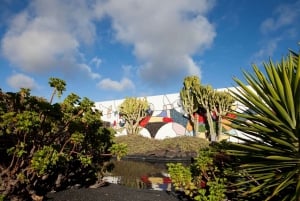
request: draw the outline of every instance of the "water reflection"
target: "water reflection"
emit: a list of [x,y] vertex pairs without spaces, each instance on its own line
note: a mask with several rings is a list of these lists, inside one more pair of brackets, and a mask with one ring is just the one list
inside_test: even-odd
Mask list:
[[120,161],[112,161],[111,167],[108,173],[103,179],[111,183],[116,183],[130,187],[137,188],[144,188],[156,190],[166,190],[171,191],[171,181],[169,177],[168,178],[166,163],[152,163],[137,161],[122,160]]

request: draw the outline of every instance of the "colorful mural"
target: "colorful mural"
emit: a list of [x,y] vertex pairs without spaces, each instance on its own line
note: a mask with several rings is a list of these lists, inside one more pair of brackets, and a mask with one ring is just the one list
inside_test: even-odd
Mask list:
[[[150,106],[149,111],[149,115],[140,122],[141,129],[141,135],[152,138],[161,139],[168,137],[182,136],[187,134],[186,126],[188,121],[186,117],[183,115],[183,111],[180,104],[180,99],[179,94],[170,94],[166,95],[152,96],[147,97],[147,102],[148,100]],[[121,100],[117,100],[101,102],[96,102],[96,108],[103,112],[103,120],[109,122],[110,122],[111,126],[116,129],[118,135],[125,135],[126,133],[124,127],[125,123],[121,116],[119,115],[118,110],[118,106],[125,100],[123,99]]]
[[[146,137],[158,139],[163,139],[169,137],[183,136],[186,135],[192,136],[193,134],[192,127],[189,123],[187,116],[182,108],[179,93],[171,94],[153,96],[148,96],[147,100],[150,106],[149,111],[148,110],[149,115],[142,120],[139,124],[142,128],[140,134]],[[119,105],[125,100],[123,99],[119,100],[116,100],[100,102],[95,103],[97,109],[101,110],[103,114],[102,120],[109,122],[112,127],[117,131],[117,135],[126,135],[126,129],[124,128],[125,122],[119,114],[118,109]],[[205,132],[207,129],[206,116],[204,112],[198,111],[199,131],[205,139]],[[227,132],[235,133],[235,131],[231,131],[232,129],[228,126],[223,125],[223,130]],[[213,115],[214,120],[216,120],[216,115]],[[228,123],[225,119],[223,123]]]

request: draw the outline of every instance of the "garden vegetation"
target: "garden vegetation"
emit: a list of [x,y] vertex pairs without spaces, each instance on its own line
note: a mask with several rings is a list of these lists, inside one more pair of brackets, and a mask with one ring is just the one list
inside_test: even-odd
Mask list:
[[60,96],[65,89],[66,85],[64,81],[57,78],[50,78],[49,83],[53,89],[53,93],[49,102],[43,98],[32,96],[29,89],[21,89],[18,93],[4,92],[0,91],[0,190],[0,196],[2,200],[27,200],[39,198],[41,200],[46,193],[53,190],[58,191],[74,185],[87,186],[95,183],[99,179],[97,174],[102,168],[104,160],[101,156],[102,153],[106,153],[112,142],[113,133],[111,129],[104,128],[101,119],[101,112],[93,109],[94,103],[87,98],[81,98],[73,93],[69,95],[60,103],[52,103],[55,94]]
[[209,150],[200,150],[194,163],[189,167],[185,167],[180,164],[169,164],[169,170],[172,179],[176,187],[184,191],[187,195],[195,200],[204,201],[221,201],[226,198],[230,200],[247,201],[263,200],[268,201],[300,201],[300,195],[300,97],[300,55],[290,50],[290,54],[277,63],[273,63],[271,60],[267,63],[263,63],[264,71],[253,65],[253,69],[254,73],[244,72],[245,80],[246,84],[237,78],[234,79],[238,86],[232,93],[235,100],[245,106],[245,110],[230,111],[234,114],[235,118],[229,116],[225,117],[231,122],[230,126],[242,132],[244,136],[232,136],[239,139],[243,143],[212,143]]
[[[197,117],[193,114],[200,109],[207,113],[209,142],[203,139],[192,137],[184,137],[162,140],[148,139],[138,135],[139,130],[138,123],[147,113],[148,102],[130,97],[120,107],[120,113],[127,121],[128,136],[114,138],[114,132],[110,129],[104,127],[101,118],[101,112],[94,109],[94,103],[86,98],[82,99],[74,93],[70,94],[60,103],[52,103],[55,95],[61,96],[66,86],[65,82],[57,78],[50,78],[49,84],[54,89],[50,101],[30,95],[30,89],[21,89],[18,93],[4,92],[0,91],[0,199],[7,199],[22,200],[36,196],[43,196],[51,190],[61,190],[73,185],[88,186],[100,180],[105,161],[101,154],[110,152],[120,159],[127,154],[142,154],[157,150],[162,150],[178,148],[183,151],[198,151],[190,166],[184,166],[180,163],[168,164],[168,170],[175,188],[185,193],[188,198],[200,201],[222,201],[228,199],[234,201],[253,201],[257,200],[274,201],[300,201],[300,54],[290,51],[289,55],[277,63],[270,61],[263,64],[264,70],[253,64],[253,73],[244,72],[245,83],[237,78],[233,78],[237,84],[236,90],[229,94],[218,93],[209,86],[201,86],[199,78],[192,76],[186,78],[180,94],[184,108],[194,129],[197,133]],[[239,139],[243,143],[218,142],[218,137],[222,132],[220,124],[223,117],[230,122],[229,126],[242,132],[244,136],[232,136]],[[231,105],[236,101],[246,107],[242,110],[230,111]],[[216,113],[218,117],[217,128],[212,124],[211,119],[212,112]],[[233,115],[227,116],[228,111]]]

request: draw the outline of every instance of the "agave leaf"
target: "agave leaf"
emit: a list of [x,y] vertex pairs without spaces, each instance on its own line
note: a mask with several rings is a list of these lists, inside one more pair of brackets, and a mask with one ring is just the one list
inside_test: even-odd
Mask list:
[[[258,173],[263,172],[265,174],[267,173],[265,172],[271,171],[275,171],[279,169],[277,168],[281,168],[284,166],[274,167],[273,166],[271,167],[257,168],[247,169],[248,173],[252,173],[254,174],[258,172]],[[285,166],[288,167],[290,167],[290,165]],[[250,167],[244,166],[242,167],[246,167],[248,168]],[[266,166],[266,164],[263,165]]]
[[268,63],[263,62],[263,65],[265,70],[267,74],[268,79],[269,77],[270,82],[269,82],[272,86],[272,83],[275,83],[275,79],[272,72],[272,67],[269,66]]
[[[300,197],[300,185],[299,172],[298,175],[298,179],[297,181],[296,192],[295,196],[298,200]],[[299,167],[299,166],[298,165],[298,167]]]
[[284,178],[284,179],[275,189],[272,195],[272,197],[279,193],[280,193],[280,191],[286,188],[290,185],[294,183],[295,181],[293,179],[294,176],[296,176],[295,174],[297,173],[293,172],[288,172],[288,173]]
[[241,148],[255,151],[259,151],[261,149],[257,148],[243,144],[237,144],[236,146],[240,147]]
[[[245,74],[245,78],[247,82],[251,85],[258,96],[258,97],[262,97],[260,98],[264,97],[265,94],[260,85],[260,83],[259,83],[255,80],[254,76],[247,74]],[[263,75],[259,75],[262,77],[260,78],[264,80],[264,76]]]
[[[292,52],[291,55],[276,65],[271,60],[267,63],[263,63],[266,73],[264,74],[257,66],[253,65],[254,74],[243,72],[246,81],[250,88],[240,80],[236,78],[234,79],[240,88],[232,93],[236,99],[252,112],[236,113],[237,119],[228,118],[231,127],[245,133],[245,137],[241,136],[230,135],[244,142],[244,144],[236,144],[230,147],[229,153],[238,156],[243,162],[240,167],[243,171],[242,175],[250,178],[248,187],[255,186],[247,189],[247,185],[243,185],[240,190],[246,193],[258,193],[264,190],[270,191],[262,200],[278,199],[300,201],[300,170],[299,148],[300,136],[300,55]],[[291,189],[295,189],[295,194],[291,193]]]
[[282,140],[276,137],[272,137],[270,136],[271,139],[278,144],[282,145],[280,146],[285,146],[291,149],[293,149],[291,150],[296,152],[299,150],[297,150],[298,148],[292,144],[284,140]]
[[253,147],[260,148],[260,149],[269,151],[276,152],[285,153],[285,151],[275,148],[265,145],[259,144],[252,144]]
[[283,77],[284,85],[286,96],[286,108],[288,111],[292,120],[294,126],[295,125],[296,125],[295,111],[293,95],[292,89],[290,83],[290,81],[287,75],[285,70],[284,69]]
[[269,133],[267,132],[275,132],[273,130],[269,128],[264,126],[265,125],[256,124],[258,123],[254,123],[249,125],[254,128],[258,131]]
[[274,105],[274,108],[276,108],[276,113],[282,117],[282,120],[285,120],[292,128],[293,129],[295,128],[296,122],[293,122],[293,121],[290,117],[288,112],[286,111],[284,107],[272,98],[270,98],[270,99]]
[[300,84],[299,82],[300,80],[300,61],[299,63],[300,59],[300,54],[298,55],[297,55],[292,52],[293,57],[292,55],[291,57],[293,58],[291,59],[295,58],[295,62],[294,62],[295,64],[296,72],[294,76],[294,85],[293,83],[294,88],[293,89],[294,93],[297,92],[298,88]]
[[270,155],[272,156],[267,156],[264,158],[269,159],[281,161],[293,161],[296,159],[289,157],[282,156]]
[[251,190],[247,192],[243,195],[252,194],[261,190],[265,188],[266,184],[262,184],[257,186],[256,186],[250,189]]
[[[237,100],[238,100],[244,104],[245,101],[245,105],[251,108],[258,113],[267,113],[269,117],[273,117],[274,119],[279,120],[274,114],[274,112],[267,107],[266,106],[261,100],[261,99],[258,98],[256,94],[252,93],[252,91],[251,90],[246,88],[246,93],[250,92],[251,94],[244,97],[241,96],[243,95],[238,94],[233,92],[233,93]],[[247,104],[247,102],[251,102],[251,104]]]
[[279,94],[281,100],[284,100],[285,96],[284,92],[284,88],[281,80],[277,71],[276,72],[276,68],[272,68],[272,70],[275,80],[275,84],[277,91]]

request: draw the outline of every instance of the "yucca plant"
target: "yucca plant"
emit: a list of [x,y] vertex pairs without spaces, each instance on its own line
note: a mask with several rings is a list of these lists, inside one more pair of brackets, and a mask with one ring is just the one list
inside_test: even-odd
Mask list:
[[241,190],[246,197],[255,196],[260,198],[260,200],[275,200],[300,201],[300,149],[299,145],[300,135],[300,55],[291,50],[289,55],[276,64],[271,61],[263,64],[265,72],[261,71],[256,65],[252,65],[254,73],[244,72],[245,83],[236,77],[234,79],[238,86],[233,94],[237,100],[245,106],[246,110],[242,112],[236,112],[237,118],[229,119],[232,123],[232,127],[244,133],[244,137],[235,137],[244,142],[237,144],[233,144],[229,153],[240,159],[241,165],[239,166],[241,169],[240,175],[244,175],[247,180],[234,184]]

